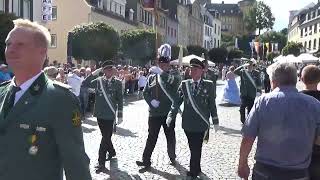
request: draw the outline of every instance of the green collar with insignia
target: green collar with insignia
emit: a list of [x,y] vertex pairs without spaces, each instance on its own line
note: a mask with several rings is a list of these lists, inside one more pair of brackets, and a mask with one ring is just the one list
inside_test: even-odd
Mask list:
[[30,94],[34,96],[41,94],[48,80],[48,79],[44,73],[42,73],[33,83],[30,87],[29,90]]

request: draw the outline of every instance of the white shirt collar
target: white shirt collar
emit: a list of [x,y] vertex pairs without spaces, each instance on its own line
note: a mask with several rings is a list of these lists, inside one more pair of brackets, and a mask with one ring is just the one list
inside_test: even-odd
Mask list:
[[192,79],[191,78],[192,82],[192,83],[197,82],[199,84],[201,79],[202,78],[198,79],[199,80],[195,81]]
[[[20,87],[22,91],[26,91],[33,83],[43,72],[42,70],[41,72],[31,78],[19,86]],[[11,85],[12,83],[15,87],[16,86],[15,81],[15,77],[11,80]]]

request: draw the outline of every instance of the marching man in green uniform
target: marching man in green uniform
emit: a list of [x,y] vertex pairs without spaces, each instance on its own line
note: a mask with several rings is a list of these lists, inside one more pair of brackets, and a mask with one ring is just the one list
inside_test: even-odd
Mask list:
[[207,133],[209,133],[210,123],[209,119],[211,115],[211,117],[216,131],[219,123],[215,101],[214,90],[214,86],[213,82],[209,80],[205,80],[201,78],[204,72],[204,63],[197,59],[193,59],[190,61],[191,69],[191,79],[185,80],[180,84],[178,91],[178,95],[176,99],[175,103],[172,104],[172,108],[168,115],[167,122],[168,123],[174,119],[175,119],[176,115],[181,104],[184,102],[184,109],[182,115],[182,127],[184,130],[187,137],[190,150],[191,154],[190,165],[190,171],[187,172],[187,175],[195,178],[201,173],[201,169],[200,165],[202,146],[204,140],[209,140],[204,137],[208,137]]
[[[123,104],[122,83],[114,77],[115,71],[114,65],[112,61],[107,61],[102,64],[102,68],[95,71],[89,76],[84,80],[83,85],[95,89],[95,101],[94,116],[97,117],[98,124],[102,135],[101,143],[100,143],[98,163],[96,167],[96,173],[100,173],[101,171],[105,170],[105,164],[106,160],[111,160],[112,158],[116,156],[116,152],[113,145],[111,139],[113,132],[114,125],[116,122],[116,116],[118,119],[118,123],[122,123],[123,113]],[[102,70],[104,72],[104,76],[97,77]],[[106,159],[106,154],[108,151],[108,158]]]
[[78,100],[68,88],[63,85],[49,79],[44,73],[42,69],[50,42],[50,33],[46,28],[36,23],[21,19],[14,20],[14,27],[7,36],[5,54],[8,65],[11,67],[15,75],[13,79],[0,85],[0,180],[63,180],[63,169],[67,180],[91,180],[89,168],[89,159],[85,152],[81,125],[80,108]]
[[171,104],[173,103],[174,97],[178,87],[178,83],[179,79],[169,74],[171,52],[170,45],[164,43],[159,49],[159,67],[156,67],[153,72],[157,73],[149,76],[148,80],[143,92],[144,98],[149,106],[149,116],[148,123],[149,127],[148,132],[149,133],[143,154],[142,161],[136,161],[137,166],[143,166],[147,168],[151,166],[151,156],[156,144],[158,136],[161,126],[164,128],[164,132],[166,136],[167,142],[167,149],[170,160],[172,165],[174,165],[176,157],[175,150],[176,143],[175,134],[175,119],[171,122],[170,127],[167,127],[166,122],[167,116],[170,109]]
[[[240,96],[241,100],[240,111],[240,119],[243,125],[246,119],[246,116],[250,111],[254,103],[255,97],[260,95],[261,93],[261,86],[262,84],[259,71],[255,70],[254,68],[256,67],[256,63],[254,60],[250,60],[249,63],[247,63],[235,69],[234,73],[239,76],[240,76],[241,80],[240,87]],[[247,108],[247,112],[246,114],[246,110]]]

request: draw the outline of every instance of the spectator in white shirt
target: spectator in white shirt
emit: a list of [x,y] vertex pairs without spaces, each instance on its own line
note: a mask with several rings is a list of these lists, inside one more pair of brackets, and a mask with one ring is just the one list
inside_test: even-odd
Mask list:
[[80,90],[83,79],[80,77],[80,73],[79,69],[75,69],[74,71],[73,69],[73,73],[69,73],[67,79],[67,80],[68,85],[70,85],[72,89],[71,90],[78,98],[80,94]]
[[139,72],[138,85],[138,89],[139,93],[138,91],[139,98],[142,98],[143,94],[142,93],[145,86],[147,82],[147,77],[145,76],[143,71],[141,71]]

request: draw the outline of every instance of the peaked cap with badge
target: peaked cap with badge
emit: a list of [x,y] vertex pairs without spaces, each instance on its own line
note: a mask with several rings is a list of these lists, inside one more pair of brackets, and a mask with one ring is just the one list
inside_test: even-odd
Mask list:
[[24,93],[14,106],[9,108],[7,106],[9,103],[12,90],[15,86],[13,80],[0,85],[0,161],[0,179],[18,180],[22,179],[43,180],[63,180],[63,168],[68,179],[87,180],[91,179],[89,168],[89,159],[85,152],[80,117],[80,109],[78,101],[70,90],[51,80],[42,72],[28,89]]

